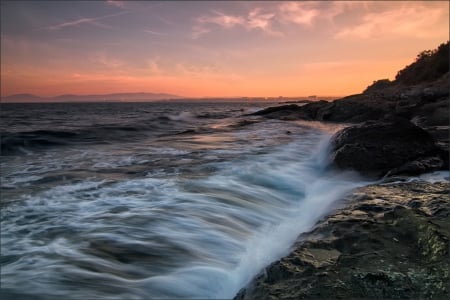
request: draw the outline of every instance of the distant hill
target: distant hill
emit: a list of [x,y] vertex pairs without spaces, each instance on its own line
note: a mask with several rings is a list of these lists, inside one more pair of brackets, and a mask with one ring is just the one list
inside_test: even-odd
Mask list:
[[2,97],[2,102],[39,102],[43,100],[41,97],[30,94],[16,94],[14,95],[9,96],[5,97]]
[[1,98],[2,102],[7,103],[36,102],[106,102],[110,101],[114,102],[129,101],[136,101],[138,102],[153,101],[174,99],[178,99],[183,98],[177,95],[161,93],[116,93],[112,94],[86,95],[75,95],[69,94],[52,97],[41,97],[29,94],[17,94]]

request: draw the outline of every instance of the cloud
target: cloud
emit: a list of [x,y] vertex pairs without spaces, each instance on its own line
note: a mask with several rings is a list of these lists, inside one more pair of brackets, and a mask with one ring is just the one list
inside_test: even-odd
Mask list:
[[202,16],[196,19],[196,22],[200,24],[210,23],[218,25],[224,28],[231,28],[237,25],[245,23],[244,22],[244,18],[237,16],[227,15],[217,11],[214,11],[215,15],[211,16]]
[[160,57],[154,57],[156,58],[148,59],[146,62],[146,70],[149,71],[150,71],[151,75],[161,75],[164,73],[161,67],[160,66]]
[[280,16],[282,21],[294,23],[302,25],[306,25],[310,26],[320,14],[320,11],[315,7],[317,3],[311,2],[286,2],[279,5],[279,10]]
[[197,39],[201,37],[201,36],[210,32],[211,32],[211,29],[209,29],[203,26],[197,25],[193,27],[191,37],[193,39]]
[[[348,38],[356,38],[365,39],[398,36],[409,36],[419,38],[423,38],[435,36],[440,36],[444,33],[431,29],[436,27],[437,22],[448,12],[448,5],[445,10],[441,7],[431,7],[414,3],[417,5],[405,6],[392,6],[389,10],[385,10],[380,12],[370,12],[363,15],[361,21],[357,24],[343,28],[336,32],[335,38],[339,39]],[[448,27],[443,29],[448,33]]]
[[229,29],[243,22],[243,18],[223,14],[219,12],[215,11],[214,14],[215,15],[201,16],[195,19],[195,24],[193,27],[191,35],[192,39],[197,39],[202,36],[212,31],[212,29],[208,24],[213,24],[223,28]]
[[163,33],[148,29],[144,29],[143,32],[148,33],[154,35],[162,36],[166,36],[168,34]]
[[114,58],[104,53],[96,53],[91,60],[96,63],[100,64],[107,68],[112,69],[116,69],[123,66],[124,64],[124,62],[116,58]]
[[301,1],[297,2],[284,2],[273,5],[257,6],[252,8],[246,13],[239,15],[231,15],[216,11],[213,11],[214,14],[205,15],[195,19],[195,24],[193,28],[192,38],[198,38],[207,33],[211,32],[216,29],[210,25],[214,25],[224,29],[231,29],[237,27],[243,28],[250,31],[255,30],[259,30],[268,35],[280,37],[284,36],[283,32],[274,29],[281,25],[290,26],[295,25],[305,27],[311,27],[315,25],[319,19],[326,19],[332,22],[335,17],[352,7],[353,3],[337,2],[330,2],[324,3],[316,1]]
[[175,64],[175,69],[178,75],[183,76],[190,76],[197,77],[202,75],[213,76],[217,74],[218,74],[218,68],[217,66],[213,64],[207,65],[198,65],[190,63],[182,62],[180,62]]
[[120,8],[124,8],[125,6],[125,1],[112,0],[108,0],[105,2],[109,5],[115,6]]
[[228,15],[218,11],[213,11],[214,15],[209,15],[201,16],[195,19],[196,24],[193,27],[192,38],[195,39],[214,30],[210,25],[211,24],[226,29],[230,29],[236,27],[241,27],[250,30],[259,29],[268,34],[273,35],[280,35],[282,34],[271,29],[273,19],[276,13],[265,13],[259,8],[255,8],[249,12],[246,16],[240,16]]
[[47,27],[47,29],[52,30],[59,30],[64,28],[78,25],[86,23],[100,27],[105,28],[110,28],[110,26],[108,26],[99,22],[95,21],[95,19],[91,18],[82,18],[75,20],[61,23],[59,24]]
[[248,14],[247,21],[244,26],[248,29],[259,29],[266,33],[270,35],[280,36],[284,35],[280,32],[274,31],[272,28],[272,23],[275,16],[275,13],[263,13],[261,9],[259,8],[255,8]]
[[63,22],[58,24],[46,27],[44,29],[55,31],[57,31],[67,27],[70,27],[79,25],[84,24],[88,24],[104,28],[111,28],[111,26],[106,25],[102,23],[98,22],[98,20],[109,18],[122,15],[128,13],[128,11],[122,11],[122,12],[114,14],[97,17],[93,18],[89,18],[83,17],[75,20]]

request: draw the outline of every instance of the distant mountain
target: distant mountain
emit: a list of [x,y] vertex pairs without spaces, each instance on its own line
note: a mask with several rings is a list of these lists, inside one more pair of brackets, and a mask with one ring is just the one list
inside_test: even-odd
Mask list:
[[41,97],[30,94],[16,94],[14,95],[9,96],[5,97],[2,97],[2,102],[39,102],[43,100]]
[[117,102],[136,101],[140,102],[151,101],[178,99],[183,98],[177,95],[162,93],[115,93],[113,94],[83,95],[78,95],[68,94],[52,97],[41,97],[29,94],[17,94],[9,96],[2,97],[2,102],[7,103],[34,102],[106,102],[110,101]]

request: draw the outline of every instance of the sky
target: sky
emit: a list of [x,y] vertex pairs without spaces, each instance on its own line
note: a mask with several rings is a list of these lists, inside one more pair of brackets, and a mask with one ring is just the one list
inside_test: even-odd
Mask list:
[[344,96],[361,92],[376,79],[394,79],[398,70],[413,62],[419,52],[436,47],[449,39],[449,1],[337,1],[261,1],[30,1],[5,1],[1,0],[1,96],[22,93],[29,93],[41,96],[54,96],[64,94],[101,94],[125,92],[144,92],[167,93],[190,97],[289,97],[314,95],[329,96]]

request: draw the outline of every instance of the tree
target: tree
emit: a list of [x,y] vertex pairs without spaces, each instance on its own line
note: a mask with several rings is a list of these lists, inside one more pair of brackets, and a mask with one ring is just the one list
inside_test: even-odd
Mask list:
[[417,55],[415,62],[407,66],[398,72],[395,78],[395,82],[403,84],[416,84],[435,80],[439,78],[443,75],[449,72],[449,43],[448,41],[439,45],[437,49],[429,50],[424,50]]

